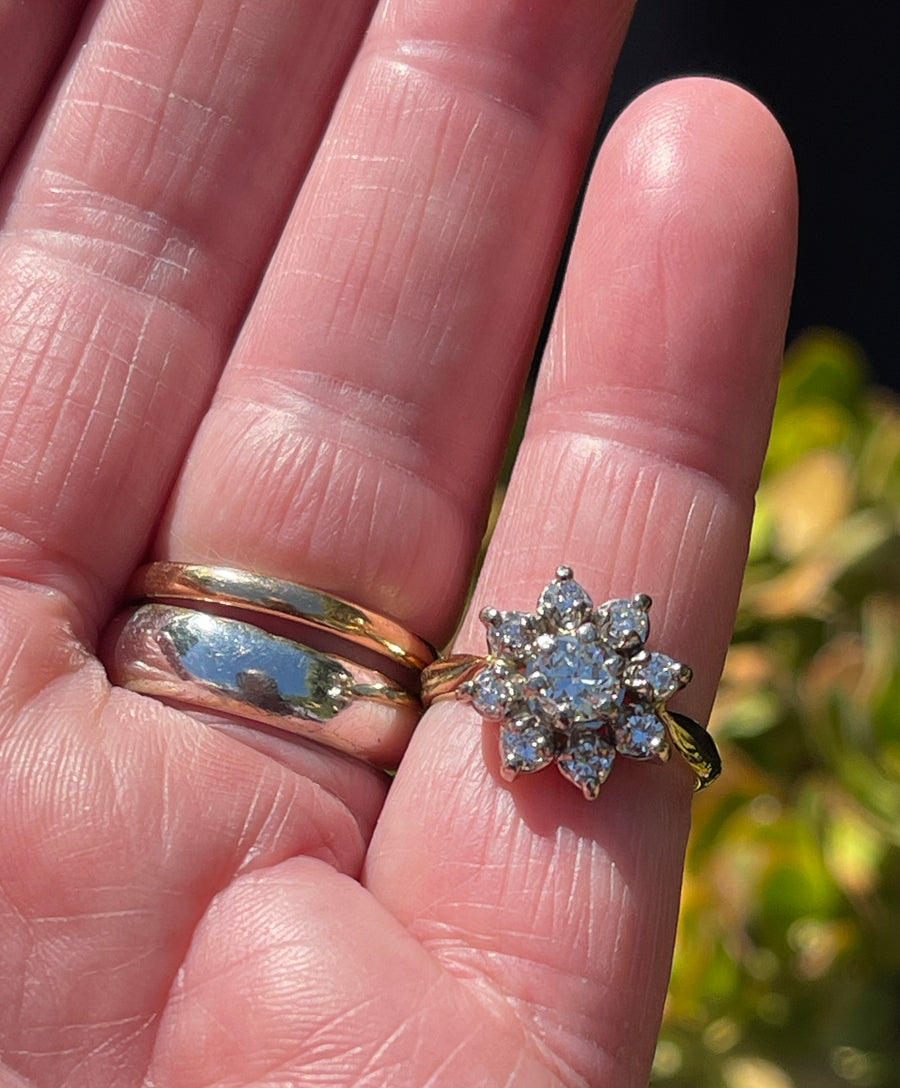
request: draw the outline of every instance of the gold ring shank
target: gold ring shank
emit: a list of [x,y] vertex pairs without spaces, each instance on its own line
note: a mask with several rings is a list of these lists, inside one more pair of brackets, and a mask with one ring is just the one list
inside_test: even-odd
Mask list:
[[127,591],[127,600],[186,600],[224,605],[272,615],[338,634],[346,640],[368,648],[411,669],[421,669],[435,660],[437,652],[430,645],[389,618],[313,588],[237,569],[199,564],[168,562],[155,562],[141,568],[134,574]]
[[[698,791],[707,787],[721,775],[722,762],[714,740],[705,727],[685,715],[663,708],[661,714],[670,741],[690,766],[696,777],[694,789]],[[470,654],[454,654],[437,660],[423,671],[421,681],[421,701],[425,710],[437,701],[456,698],[460,685],[473,678],[486,664],[485,658]]]
[[422,711],[418,699],[377,672],[331,654],[320,652],[242,621],[166,604],[146,603],[128,609],[119,617],[116,635],[107,654],[107,672],[112,683],[134,691],[240,717],[297,734],[385,769],[398,766]]
[[437,701],[456,698],[459,685],[472,678],[485,664],[484,658],[469,654],[455,654],[440,658],[427,667],[421,675],[421,701],[425,710]]
[[695,792],[704,789],[720,776],[722,769],[721,757],[712,736],[704,726],[685,715],[666,709],[661,712],[669,738],[674,746],[691,767],[696,777],[694,785]]

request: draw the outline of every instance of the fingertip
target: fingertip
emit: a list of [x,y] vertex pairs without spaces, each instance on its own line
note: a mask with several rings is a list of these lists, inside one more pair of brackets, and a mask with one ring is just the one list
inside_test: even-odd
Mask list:
[[703,76],[687,76],[664,81],[643,91],[622,112],[609,134],[609,145],[624,142],[622,162],[633,183],[650,190],[666,188],[684,176],[684,170],[696,163],[730,175],[732,169],[745,172],[748,180],[765,179],[768,188],[789,206],[796,204],[796,173],[792,148],[781,125],[762,100],[741,85],[725,79]]
[[790,145],[776,120],[761,102],[741,87],[721,80],[690,77],[660,84],[643,93],[619,117],[602,147],[589,184],[567,272],[556,335],[551,335],[542,381],[553,407],[545,426],[570,428],[573,423],[557,418],[566,405],[590,413],[606,439],[622,441],[713,477],[745,506],[751,504],[766,443],[784,343],[796,256],[797,211],[796,180]]

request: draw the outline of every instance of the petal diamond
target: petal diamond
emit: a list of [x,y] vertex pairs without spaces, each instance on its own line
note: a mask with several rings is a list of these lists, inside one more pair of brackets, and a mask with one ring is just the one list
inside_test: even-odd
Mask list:
[[616,748],[621,754],[637,759],[648,759],[656,756],[666,758],[668,749],[664,722],[653,712],[637,707],[615,723],[614,729]]
[[519,774],[530,773],[544,768],[553,761],[555,754],[555,745],[553,734],[538,724],[530,722],[526,724],[513,722],[503,727],[500,732],[500,745],[501,775],[509,781]]
[[507,716],[508,709],[524,691],[524,681],[521,675],[499,664],[489,664],[478,672],[473,678],[460,688],[460,693],[469,698],[474,708],[485,718],[491,720],[500,720]]
[[598,795],[602,784],[609,775],[615,756],[615,749],[598,730],[585,728],[573,733],[569,736],[565,747],[557,757],[558,767],[563,776],[579,787],[587,799],[595,799]]
[[642,595],[631,599],[619,599],[606,602],[598,611],[605,622],[605,636],[610,645],[617,649],[628,650],[639,648],[646,640],[649,634],[649,598]]
[[644,691],[656,702],[663,702],[688,683],[691,677],[691,669],[662,653],[651,652],[640,657],[627,672],[627,679],[637,688]]
[[530,614],[519,611],[508,611],[504,612],[488,608],[483,610],[481,617],[487,629],[487,641],[491,653],[518,661],[522,660],[530,651],[535,635],[533,620]]
[[561,576],[546,586],[541,595],[538,606],[538,612],[556,631],[572,631],[591,619],[593,608],[593,601],[581,585],[574,580],[568,572],[567,576]]

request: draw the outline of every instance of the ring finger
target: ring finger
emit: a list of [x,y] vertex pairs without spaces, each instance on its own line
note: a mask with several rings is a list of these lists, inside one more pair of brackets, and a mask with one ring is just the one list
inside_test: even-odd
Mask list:
[[[760,105],[733,86],[704,80],[678,82],[647,92],[620,121],[602,149],[591,183],[522,449],[458,649],[484,654],[480,607],[530,610],[560,562],[569,563],[596,603],[646,591],[653,599],[649,646],[692,664],[696,678],[677,704],[705,722],[733,622],[759,472],[768,431],[792,279],[795,221],[794,181],[790,155],[780,132]],[[427,714],[414,738],[373,840],[367,864],[368,886],[457,980],[478,982],[517,1014],[541,1060],[564,1072],[562,1083],[646,1085],[668,975],[691,798],[687,767],[677,756],[665,767],[619,756],[593,805],[551,768],[520,777],[509,787],[498,781],[498,727],[459,703],[440,703]]]

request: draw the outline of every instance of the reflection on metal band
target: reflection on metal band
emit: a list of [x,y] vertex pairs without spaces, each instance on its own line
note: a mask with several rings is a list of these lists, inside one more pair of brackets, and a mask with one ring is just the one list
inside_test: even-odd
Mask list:
[[429,644],[388,618],[316,589],[242,570],[207,565],[170,562],[156,562],[139,569],[133,577],[127,592],[130,600],[181,599],[221,604],[274,615],[331,631],[350,641],[397,661],[409,668],[421,669],[435,659],[437,653]]
[[[131,609],[121,617],[121,629],[109,655],[108,670],[112,683],[140,692],[239,716],[297,733],[384,767],[397,766],[421,712],[418,700],[380,674],[335,656],[317,651],[244,622],[170,605],[148,603]],[[354,704],[365,707],[366,713],[360,714]]]

